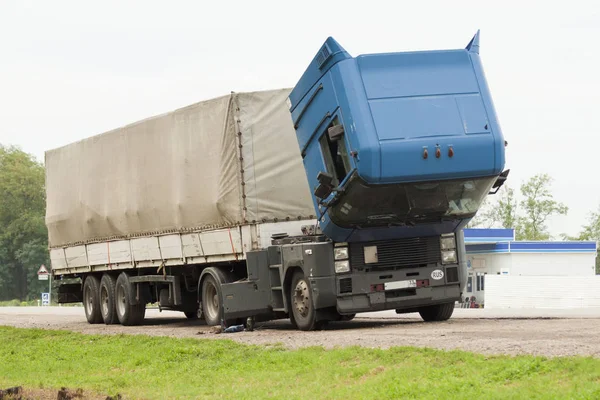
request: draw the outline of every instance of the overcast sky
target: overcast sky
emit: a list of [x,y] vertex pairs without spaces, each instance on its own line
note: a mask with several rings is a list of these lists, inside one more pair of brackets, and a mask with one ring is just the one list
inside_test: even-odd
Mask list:
[[105,1],[98,2],[0,0],[0,143],[15,145],[43,160],[44,151],[157,114],[234,91],[245,91],[292,87],[327,36],[333,36],[354,56],[367,53],[464,48],[478,28],[481,32],[480,53],[504,135],[507,141],[507,168],[511,168],[509,184],[516,188],[528,177],[545,171],[554,178],[553,193],[570,207],[569,215],[551,220],[551,233],[577,233],[589,213],[600,205],[600,129],[597,121],[600,113],[600,2],[499,1],[323,1],[303,0],[299,2],[269,1]]

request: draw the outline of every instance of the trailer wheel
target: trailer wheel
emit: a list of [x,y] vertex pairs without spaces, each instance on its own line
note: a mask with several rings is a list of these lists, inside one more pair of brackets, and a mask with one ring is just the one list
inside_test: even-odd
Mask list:
[[452,315],[455,307],[454,302],[450,303],[447,303],[429,306],[419,308],[418,311],[423,320],[427,322],[444,321],[448,320]]
[[298,329],[305,331],[317,329],[322,325],[317,323],[316,316],[316,311],[312,299],[310,283],[301,271],[296,271],[292,277],[290,291],[292,314],[290,319],[294,325],[294,322]]
[[115,292],[117,279],[115,277],[108,274],[104,274],[100,283],[100,310],[105,324],[115,324],[119,322],[116,312]]
[[83,291],[84,309],[88,323],[93,324],[98,324],[103,322],[102,316],[100,308],[99,293],[100,282],[98,278],[91,275],[86,278],[84,282]]
[[211,326],[220,325],[223,315],[222,296],[220,283],[222,282],[221,278],[224,278],[217,268],[212,268],[212,273],[208,273],[202,282],[201,296],[203,313],[207,325]]
[[116,306],[116,313],[119,321],[122,325],[129,326],[137,325],[141,324],[145,316],[145,305],[142,301],[138,304],[132,304],[131,299],[133,299],[135,295],[134,291],[134,287],[129,281],[127,274],[124,272],[119,275],[117,279],[115,292]]

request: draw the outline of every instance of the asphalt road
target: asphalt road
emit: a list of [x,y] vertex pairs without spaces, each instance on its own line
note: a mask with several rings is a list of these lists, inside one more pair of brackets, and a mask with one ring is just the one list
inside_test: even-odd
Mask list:
[[323,331],[305,332],[294,330],[288,320],[259,323],[255,331],[226,334],[216,334],[201,321],[188,321],[181,313],[148,309],[143,326],[125,327],[118,325],[91,325],[86,322],[82,307],[0,307],[0,324],[18,327],[68,330],[89,334],[116,334],[121,333],[176,337],[192,337],[204,339],[229,339],[250,344],[280,344],[289,348],[309,346],[322,346],[327,348],[358,345],[367,347],[388,348],[394,346],[408,346],[429,347],[448,350],[459,349],[486,354],[528,354],[549,356],[580,355],[600,357],[600,343],[597,339],[597,333],[600,329],[600,309],[552,310],[513,310],[457,309],[449,321],[437,323],[424,323],[417,314],[398,315],[391,311],[361,314],[353,321],[330,323]]

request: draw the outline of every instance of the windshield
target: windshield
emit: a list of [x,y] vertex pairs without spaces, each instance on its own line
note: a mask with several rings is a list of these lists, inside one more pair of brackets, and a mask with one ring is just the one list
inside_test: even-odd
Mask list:
[[490,177],[475,179],[402,184],[378,185],[368,185],[355,175],[345,186],[344,192],[340,193],[340,199],[329,210],[332,221],[341,227],[399,225],[413,225],[420,222],[432,222],[447,219],[471,218],[476,212],[495,181],[497,177]]

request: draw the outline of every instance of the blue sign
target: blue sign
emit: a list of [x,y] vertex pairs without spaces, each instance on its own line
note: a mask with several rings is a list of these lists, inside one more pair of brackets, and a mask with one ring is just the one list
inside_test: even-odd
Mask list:
[[50,304],[50,294],[48,293],[42,293],[42,305],[45,306],[49,306]]

